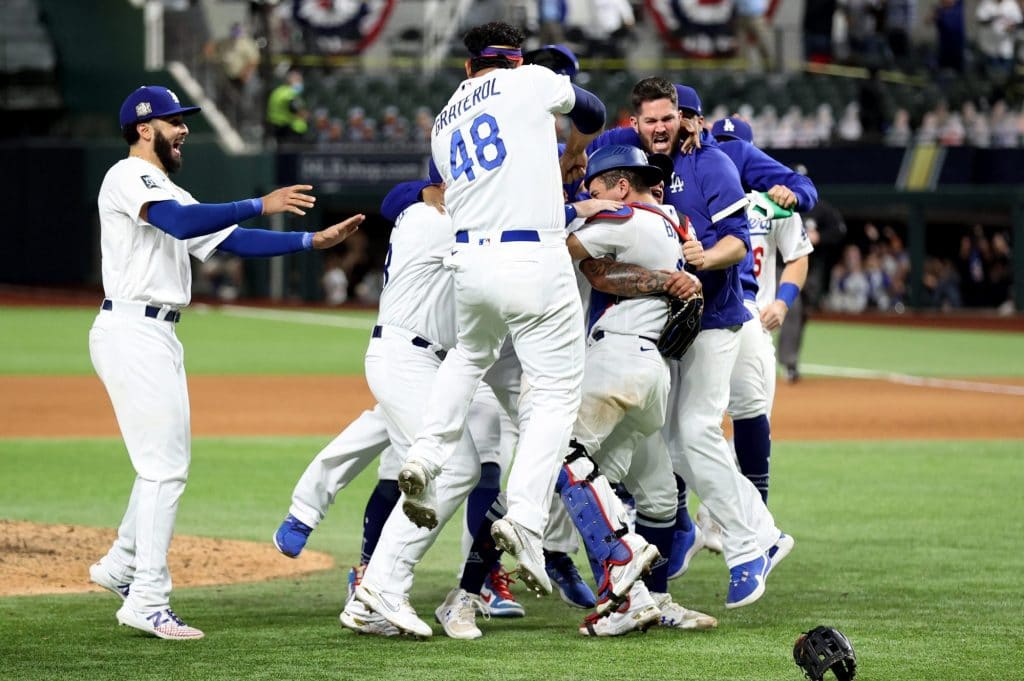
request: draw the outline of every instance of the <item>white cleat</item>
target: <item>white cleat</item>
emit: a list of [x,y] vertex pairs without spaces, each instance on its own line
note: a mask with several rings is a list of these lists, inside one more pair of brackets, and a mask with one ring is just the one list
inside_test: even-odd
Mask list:
[[478,607],[485,613],[486,609],[479,596],[475,596],[460,588],[454,588],[447,596],[445,600],[435,611],[435,618],[442,626],[447,636],[457,639],[466,640],[471,640],[479,638],[483,635],[481,631],[476,625],[476,614]]
[[663,627],[674,628],[685,630],[707,630],[717,628],[718,620],[714,617],[685,607],[673,601],[670,593],[650,593],[661,613],[658,624]]
[[372,635],[387,637],[400,636],[402,632],[382,616],[372,611],[363,603],[353,598],[347,604],[339,616],[341,625],[359,634]]
[[606,617],[597,612],[590,614],[579,627],[579,633],[585,636],[607,637],[624,635],[634,631],[644,632],[659,621],[662,613],[643,582],[636,582],[631,588],[625,602],[616,610]]
[[204,633],[200,630],[184,623],[169,607],[146,613],[141,613],[129,608],[126,603],[117,611],[116,616],[119,624],[132,627],[166,640],[197,640],[204,637]]
[[724,552],[723,543],[723,531],[720,525],[712,519],[706,508],[701,504],[698,508],[695,519],[702,532],[704,540],[704,547],[713,553],[720,554]]
[[355,598],[403,632],[422,638],[432,637],[432,630],[428,624],[419,618],[409,601],[408,597],[395,594],[387,594],[368,587],[363,583],[355,588]]
[[437,504],[433,480],[419,461],[409,460],[401,468],[398,475],[398,485],[404,496],[402,507],[404,513],[416,526],[428,529],[433,529],[438,525],[437,512]]
[[513,521],[503,518],[493,523],[491,531],[496,547],[517,559],[519,566],[519,573],[524,584],[531,590],[541,594],[551,594],[552,586],[546,571],[541,538]]
[[104,569],[101,562],[97,562],[89,567],[90,581],[110,591],[123,600],[127,599],[130,589],[130,581],[122,583],[112,577],[106,569]]
[[629,534],[621,539],[631,550],[633,557],[629,562],[623,565],[613,565],[608,568],[608,579],[610,583],[610,589],[608,593],[596,606],[596,611],[600,616],[612,612],[627,599],[634,584],[644,575],[649,573],[654,563],[661,557],[657,548],[636,534]]
[[770,560],[768,568],[768,574],[785,558],[786,558],[795,546],[795,541],[793,537],[785,533],[780,531],[780,535],[773,546],[769,548],[767,553]]

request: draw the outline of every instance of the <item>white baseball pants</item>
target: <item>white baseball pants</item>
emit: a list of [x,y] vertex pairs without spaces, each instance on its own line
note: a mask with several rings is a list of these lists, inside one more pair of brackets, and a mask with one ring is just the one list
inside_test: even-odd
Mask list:
[[754,301],[745,300],[746,307],[754,315],[752,319],[743,324],[739,332],[739,347],[736,362],[730,378],[730,391],[728,413],[735,420],[747,419],[771,414],[776,384],[775,351],[770,332],[765,330],[760,320],[760,313]]
[[452,454],[464,428],[470,401],[484,373],[495,362],[506,334],[510,334],[531,392],[532,416],[521,431],[519,445],[508,479],[508,518],[539,535],[544,532],[555,475],[567,449],[570,433],[579,407],[584,349],[582,312],[570,258],[561,235],[556,239],[543,235],[549,241],[501,243],[497,232],[483,246],[477,233],[455,251],[446,264],[454,269],[459,341],[442,364],[429,399],[423,427],[408,455],[424,463],[432,476],[438,475]]
[[173,322],[145,317],[143,304],[115,301],[113,310],[99,312],[90,331],[89,344],[92,363],[110,398],[136,477],[125,514],[118,529],[118,537],[101,563],[112,576],[132,582],[127,604],[130,608],[143,613],[168,607],[172,583],[167,564],[167,556],[173,532],[179,499],[185,488],[190,462],[190,412],[182,345],[175,335]]

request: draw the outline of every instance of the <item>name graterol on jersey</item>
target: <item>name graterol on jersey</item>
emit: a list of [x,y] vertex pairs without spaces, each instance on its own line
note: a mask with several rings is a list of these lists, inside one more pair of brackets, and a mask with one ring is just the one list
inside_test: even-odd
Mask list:
[[444,127],[455,120],[469,109],[493,95],[501,95],[502,93],[496,89],[495,78],[491,78],[477,87],[469,94],[439,113],[435,120],[434,136],[438,135]]

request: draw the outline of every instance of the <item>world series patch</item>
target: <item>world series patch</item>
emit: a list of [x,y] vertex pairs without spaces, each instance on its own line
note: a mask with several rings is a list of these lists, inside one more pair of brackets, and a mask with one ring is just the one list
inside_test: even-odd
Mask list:
[[158,187],[158,183],[151,176],[147,175],[142,175],[141,179],[146,187],[150,189]]

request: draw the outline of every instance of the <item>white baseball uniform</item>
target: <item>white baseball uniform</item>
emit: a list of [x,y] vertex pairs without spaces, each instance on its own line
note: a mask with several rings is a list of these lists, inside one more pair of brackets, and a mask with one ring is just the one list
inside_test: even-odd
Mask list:
[[770,416],[775,392],[776,374],[775,350],[771,335],[761,324],[759,311],[774,301],[777,288],[776,261],[779,253],[785,262],[790,262],[814,251],[798,213],[786,218],[771,219],[758,210],[756,203],[761,196],[756,192],[751,192],[747,211],[754,265],[754,274],[757,279],[758,289],[756,302],[745,297],[744,302],[754,317],[744,324],[740,332],[740,345],[736,363],[731,376],[728,412],[733,419],[746,419],[764,415]]
[[190,462],[190,414],[182,345],[176,336],[174,320],[191,299],[191,256],[206,261],[235,226],[186,241],[177,239],[138,217],[144,204],[172,199],[182,204],[198,203],[188,192],[174,184],[161,169],[135,156],[118,161],[105,175],[98,197],[101,231],[102,276],[106,299],[89,333],[91,361],[109,396],[136,475],[129,502],[113,546],[100,563],[118,582],[132,582],[126,606],[143,613],[167,608],[172,584],[166,561],[179,499],[184,490]]
[[[671,462],[666,450],[648,451],[634,458],[633,453],[641,441],[659,430],[664,425],[669,387],[669,366],[655,347],[669,309],[668,299],[660,297],[617,298],[594,290],[591,294],[589,305],[590,326],[582,392],[582,403],[572,436],[584,447],[612,483],[623,482],[636,498],[638,511],[652,518],[674,518],[677,500]],[[681,246],[673,224],[679,220],[672,206],[645,207],[637,204],[628,219],[602,218],[591,222],[573,233],[586,251],[594,258],[609,256],[618,261],[631,263],[653,270],[675,270],[681,261]]]
[[456,243],[448,262],[454,272],[459,341],[440,368],[422,429],[408,456],[421,462],[431,477],[436,477],[450,457],[464,425],[470,400],[484,372],[494,363],[505,336],[510,333],[531,392],[532,416],[521,432],[519,449],[508,480],[508,518],[539,536],[545,527],[551,491],[579,407],[584,348],[581,308],[570,258],[564,244],[564,215],[553,112],[569,113],[576,101],[569,79],[534,64],[514,69],[495,69],[462,82],[437,118],[432,133],[432,157],[446,183],[446,204],[456,231]]

